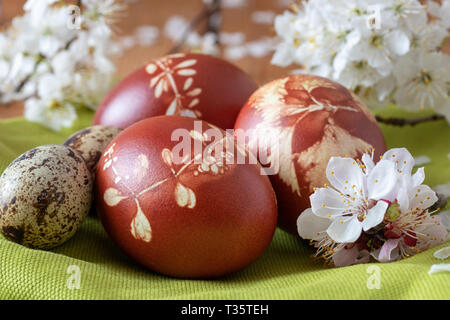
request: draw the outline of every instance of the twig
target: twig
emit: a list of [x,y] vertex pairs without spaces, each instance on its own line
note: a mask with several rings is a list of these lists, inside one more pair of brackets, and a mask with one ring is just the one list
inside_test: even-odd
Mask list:
[[394,118],[396,117],[389,118],[385,118],[381,116],[377,115],[376,120],[380,123],[402,127],[407,125],[414,126],[418,124],[432,121],[436,121],[441,120],[445,118],[443,115],[439,115],[437,114],[435,115],[434,115],[423,117],[407,119],[405,118]]
[[216,13],[220,11],[220,1],[215,0],[211,6],[206,5],[200,13],[192,19],[188,26],[184,31],[180,39],[176,42],[172,48],[167,54],[172,54],[177,52],[181,49],[190,33],[204,20],[209,18]]
[[221,22],[221,0],[213,0],[212,8],[217,8],[217,11],[208,18],[208,20],[205,32],[214,34],[216,37],[216,44],[220,43],[219,42],[219,37]]
[[14,90],[16,93],[21,91],[25,85],[36,71],[39,65],[45,58],[46,57],[41,54],[39,54],[38,57],[37,61],[36,61],[32,72],[25,77],[18,85]]
[[[24,78],[18,85],[14,90],[16,93],[21,91],[27,82],[29,81],[36,71],[40,63],[46,59],[45,55],[39,54],[36,62],[34,66],[33,71]],[[58,53],[64,50],[68,50],[73,42],[77,39],[77,35],[67,42],[65,46],[57,51],[57,53]]]

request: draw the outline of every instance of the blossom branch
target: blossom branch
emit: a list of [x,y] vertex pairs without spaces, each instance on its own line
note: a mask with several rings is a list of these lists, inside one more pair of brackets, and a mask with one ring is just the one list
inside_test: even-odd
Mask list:
[[393,117],[387,118],[377,115],[376,116],[376,120],[380,123],[402,127],[407,125],[414,126],[418,124],[428,122],[442,120],[446,118],[442,115],[436,114],[434,115],[409,119],[405,118],[399,118]]
[[14,90],[16,93],[21,91],[25,85],[31,78],[36,71],[39,65],[45,58],[46,57],[41,54],[40,53],[36,60],[36,62],[34,66],[33,71],[24,78],[18,85]]
[[219,42],[219,37],[221,21],[221,0],[213,0],[212,8],[213,7],[217,8],[217,11],[210,16],[207,23],[206,33],[211,33],[215,35],[216,37],[216,44],[220,43]]
[[[168,53],[168,54],[172,54],[180,51],[190,33],[203,21],[208,18],[208,29],[215,33],[218,32],[218,25],[211,20],[215,14],[220,13],[221,6],[220,4],[220,0],[214,0],[211,5],[206,5],[200,13],[192,19],[188,26],[184,31],[181,37],[174,45]],[[211,26],[216,25],[213,27]]]
[[[40,63],[46,60],[48,58],[42,54],[39,54],[36,59],[36,62],[34,66],[33,71],[24,78],[18,85],[14,90],[16,93],[20,92],[27,83],[32,77],[36,71]],[[77,36],[76,36],[67,42],[65,46],[57,51],[57,53],[62,52],[60,51],[68,50],[73,42],[77,39]]]

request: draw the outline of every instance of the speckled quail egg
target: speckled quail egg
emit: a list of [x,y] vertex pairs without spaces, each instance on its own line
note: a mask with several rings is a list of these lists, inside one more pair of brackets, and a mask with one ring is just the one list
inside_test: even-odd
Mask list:
[[0,230],[7,239],[31,248],[48,249],[64,242],[74,235],[89,211],[92,199],[93,178],[83,158],[71,148],[63,145],[48,145],[35,148],[24,153],[10,164],[0,177]]
[[81,130],[75,133],[64,142],[64,145],[71,147],[79,152],[85,160],[90,171],[94,173],[98,161],[103,153],[104,150],[109,143],[121,130],[115,127],[102,125],[96,125]]

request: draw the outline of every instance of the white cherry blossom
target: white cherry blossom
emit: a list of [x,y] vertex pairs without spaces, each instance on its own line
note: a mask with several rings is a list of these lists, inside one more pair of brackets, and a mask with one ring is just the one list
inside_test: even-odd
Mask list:
[[423,183],[425,177],[424,168],[419,168],[413,175],[414,159],[406,148],[393,148],[384,153],[376,163],[373,158],[373,152],[364,154],[361,160],[346,158],[332,157],[327,167],[327,178],[331,185],[316,189],[310,197],[311,207],[300,214],[297,223],[298,234],[305,239],[309,239],[312,245],[317,248],[316,256],[321,257],[337,266],[368,262],[371,256],[380,262],[388,262],[412,255],[444,242],[449,235],[441,217],[428,210],[438,199],[434,191]]
[[54,99],[48,100],[30,98],[25,103],[25,109],[24,114],[26,118],[33,122],[41,123],[53,130],[59,131],[61,129],[65,127],[70,127],[77,118],[75,107],[69,103],[60,102]]
[[332,220],[326,231],[329,237],[337,243],[352,243],[358,239],[362,231],[366,231],[381,223],[389,203],[392,199],[392,192],[397,184],[397,173],[393,162],[381,160],[366,174],[362,165],[354,159],[346,158],[332,157],[328,163],[326,175],[331,185],[323,188],[317,188],[310,198],[312,212],[318,217]]
[[395,68],[395,75],[398,88],[395,94],[395,98],[398,104],[406,109],[415,110],[420,110],[429,107],[439,110],[449,102],[450,74],[450,56],[440,53],[434,53],[426,54],[419,52],[412,52],[404,59],[398,62]]

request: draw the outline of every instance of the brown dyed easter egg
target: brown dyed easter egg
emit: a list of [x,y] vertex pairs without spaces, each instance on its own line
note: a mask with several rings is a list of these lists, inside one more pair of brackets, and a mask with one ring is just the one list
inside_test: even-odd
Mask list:
[[[296,235],[296,221],[300,213],[310,206],[309,196],[313,193],[313,187],[320,187],[327,183],[326,167],[331,156],[359,158],[366,150],[374,148],[376,158],[386,150],[385,140],[375,118],[357,96],[336,82],[321,77],[309,75],[294,75],[270,82],[258,89],[251,97],[241,111],[235,125],[235,130],[241,129],[249,135],[248,147],[256,154],[275,142],[278,146],[278,151],[268,156],[266,166],[279,167],[270,177],[278,199],[279,217],[279,226]],[[265,135],[260,133],[266,131]]]
[[99,107],[95,115],[93,124],[114,126],[123,129],[140,120],[150,117],[162,115],[178,115],[202,119],[224,129],[231,129],[241,108],[257,87],[251,78],[244,72],[227,61],[209,55],[186,53],[177,53],[154,60],[143,66],[118,83],[109,93]]
[[[211,278],[225,275],[243,268],[259,257],[270,243],[277,223],[276,196],[267,176],[262,175],[261,167],[253,156],[239,146],[230,144],[235,141],[233,136],[207,122],[179,116],[160,116],[143,120],[122,131],[109,145],[100,160],[97,169],[96,191],[97,205],[101,220],[111,239],[128,255],[141,264],[157,272],[175,277],[192,278]],[[248,158],[246,163],[237,165],[233,155],[238,152]],[[180,144],[183,140],[189,146],[180,151]],[[213,140],[214,148],[209,147]]]

